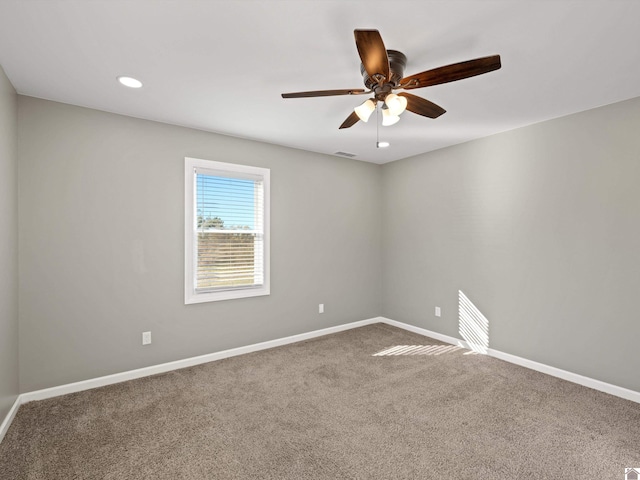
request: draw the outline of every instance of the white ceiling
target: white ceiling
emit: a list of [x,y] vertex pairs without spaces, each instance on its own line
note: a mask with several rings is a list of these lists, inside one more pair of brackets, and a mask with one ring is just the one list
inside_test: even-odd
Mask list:
[[[350,152],[361,160],[383,163],[640,95],[640,1],[544,1],[423,1],[337,1],[57,0],[0,0],[0,64],[20,94],[323,153]],[[448,111],[435,121],[406,112],[395,126],[380,128],[380,139],[392,143],[388,149],[376,149],[376,121],[360,122],[348,130],[337,128],[366,95],[282,100],[280,93],[310,90],[363,88],[359,59],[352,34],[355,28],[378,28],[387,48],[399,50],[408,55],[407,76],[427,69],[492,54],[501,54],[502,70],[448,84],[411,91],[444,107]],[[143,89],[131,90],[117,84],[117,75],[131,75],[143,81]]]

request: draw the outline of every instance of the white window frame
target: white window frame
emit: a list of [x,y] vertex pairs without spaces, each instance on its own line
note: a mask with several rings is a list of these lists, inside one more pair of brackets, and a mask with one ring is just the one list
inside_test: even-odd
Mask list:
[[[258,167],[208,160],[185,157],[185,304],[192,304],[250,297],[269,295],[270,291],[270,169]],[[224,290],[196,292],[197,215],[196,180],[196,170],[211,170],[213,175],[223,172],[230,177],[244,178],[248,175],[262,177],[263,183],[264,232],[263,237],[264,258],[262,286],[243,287]]]

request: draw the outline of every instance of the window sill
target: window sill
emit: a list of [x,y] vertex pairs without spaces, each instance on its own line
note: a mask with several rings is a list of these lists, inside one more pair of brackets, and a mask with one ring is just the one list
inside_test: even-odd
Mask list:
[[185,293],[185,305],[192,304],[211,302],[235,299],[270,295],[270,289],[267,287],[261,287],[259,288],[255,288],[231,290],[212,292],[207,292],[197,293],[190,291]]

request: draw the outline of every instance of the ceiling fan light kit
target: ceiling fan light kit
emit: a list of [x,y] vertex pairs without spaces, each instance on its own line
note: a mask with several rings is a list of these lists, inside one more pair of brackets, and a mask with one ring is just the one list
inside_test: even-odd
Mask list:
[[349,128],[360,120],[366,123],[380,101],[382,105],[382,126],[388,126],[397,123],[400,115],[405,109],[418,115],[434,119],[445,113],[443,108],[423,98],[404,91],[397,94],[393,90],[411,90],[456,81],[490,72],[501,68],[500,55],[494,55],[440,67],[409,76],[404,77],[407,58],[402,52],[386,49],[378,30],[365,30],[355,29],[354,34],[356,45],[361,61],[361,72],[365,86],[368,90],[358,89],[330,90],[288,93],[282,94],[282,98],[297,98],[327,96],[373,94],[373,98],[369,99],[355,109],[340,126],[340,129]]

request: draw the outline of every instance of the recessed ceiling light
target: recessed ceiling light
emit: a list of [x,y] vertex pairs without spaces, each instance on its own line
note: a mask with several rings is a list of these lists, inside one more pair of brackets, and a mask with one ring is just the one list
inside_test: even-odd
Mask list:
[[116,79],[123,85],[132,88],[141,88],[143,84],[142,83],[142,82],[132,77],[126,76],[120,76]]
[[390,146],[390,143],[388,142],[377,142],[376,146],[378,147],[376,148],[385,148]]

